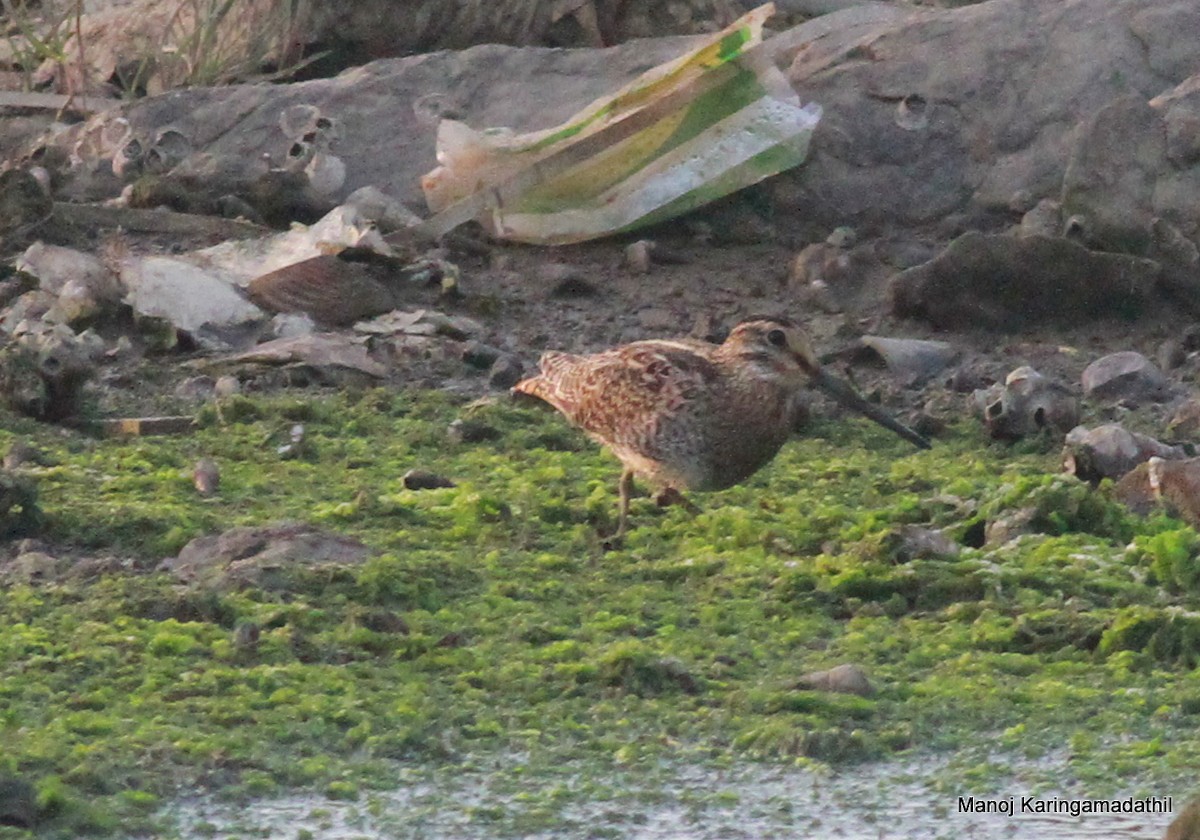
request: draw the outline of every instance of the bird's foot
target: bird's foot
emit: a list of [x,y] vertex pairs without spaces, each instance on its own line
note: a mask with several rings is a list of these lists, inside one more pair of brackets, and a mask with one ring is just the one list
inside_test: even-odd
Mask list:
[[678,490],[672,487],[668,487],[657,493],[654,499],[657,506],[662,507],[667,507],[671,505],[678,505],[682,507],[689,513],[694,516],[702,512],[700,508],[691,502]]

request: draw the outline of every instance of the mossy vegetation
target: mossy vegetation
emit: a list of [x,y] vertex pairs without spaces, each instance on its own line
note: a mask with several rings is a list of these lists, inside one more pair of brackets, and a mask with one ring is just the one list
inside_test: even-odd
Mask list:
[[[16,428],[47,455],[32,471],[50,551],[117,558],[105,572],[25,581],[14,563],[0,592],[0,776],[29,782],[36,794],[37,828],[0,828],[0,838],[151,830],[161,802],[198,786],[249,799],[300,786],[347,802],[390,783],[397,761],[430,765],[516,750],[540,759],[627,766],[665,756],[846,763],[915,749],[1002,748],[1037,757],[1070,748],[1066,768],[1094,794],[1173,783],[1200,758],[1200,618],[1194,613],[1200,538],[1174,519],[1132,517],[1100,490],[1056,474],[1055,454],[1017,454],[964,423],[924,453],[861,421],[819,423],[744,487],[698,497],[700,516],[636,499],[625,545],[607,552],[600,536],[613,526],[618,465],[554,415],[506,401],[471,406],[436,392],[374,390],[345,395],[245,398],[202,413],[200,430],[186,437],[101,440],[23,421]],[[358,567],[290,577],[282,588],[216,591],[185,587],[153,567],[195,536],[286,519],[306,520],[365,541],[374,556]],[[947,557],[910,556],[895,549],[900,526],[933,527],[973,545],[981,523],[1025,510],[1028,533],[1000,546],[967,547]],[[801,674],[845,662],[865,668],[877,691],[865,698],[802,689]],[[481,443],[453,443],[445,430],[460,416],[491,425],[501,434]],[[202,456],[221,465],[220,493],[202,498],[191,485],[191,465]],[[453,488],[406,491],[400,477],[414,467],[453,478]],[[279,451],[296,423],[304,424],[302,453]]]

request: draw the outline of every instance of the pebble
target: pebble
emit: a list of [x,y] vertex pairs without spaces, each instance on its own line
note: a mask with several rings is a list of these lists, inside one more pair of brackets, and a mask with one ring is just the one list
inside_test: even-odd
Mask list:
[[524,377],[524,366],[519,357],[512,354],[502,354],[493,364],[489,373],[489,384],[494,388],[506,390],[516,385]]
[[504,352],[500,349],[476,340],[470,340],[464,344],[461,353],[461,358],[463,362],[470,366],[481,370],[490,369]]
[[3,459],[3,469],[12,470],[28,465],[41,465],[44,457],[40,451],[25,441],[19,440],[13,442]]
[[422,490],[451,488],[457,485],[450,479],[422,469],[411,469],[402,476],[402,483],[405,488],[411,490]]
[[1082,383],[1085,396],[1105,400],[1136,400],[1149,399],[1157,401],[1167,398],[1169,390],[1168,384],[1162,372],[1145,356],[1135,351],[1120,351],[1100,358],[1088,365],[1082,375]]
[[215,380],[206,374],[187,378],[178,383],[174,390],[175,396],[189,400],[202,400],[210,398],[214,394]]
[[842,664],[828,670],[811,672],[799,678],[797,687],[823,691],[854,694],[861,696],[869,696],[875,691],[864,670],[859,666],[852,664]]
[[242,389],[240,380],[235,376],[229,375],[225,375],[220,377],[215,381],[213,390],[215,395],[220,398],[226,398],[240,393]]
[[481,421],[460,418],[451,422],[447,430],[447,436],[452,443],[477,443],[495,440],[501,438],[501,432],[496,428]]
[[193,471],[193,484],[201,496],[208,497],[213,495],[218,491],[220,482],[220,474],[218,464],[212,458],[201,458],[195,465]]
[[652,253],[654,249],[654,243],[648,240],[639,240],[625,247],[624,254],[624,264],[632,273],[644,275],[649,273],[652,265]]
[[1187,353],[1181,340],[1174,338],[1169,338],[1160,345],[1156,354],[1156,359],[1161,369],[1167,371],[1173,370],[1183,365],[1187,357]]

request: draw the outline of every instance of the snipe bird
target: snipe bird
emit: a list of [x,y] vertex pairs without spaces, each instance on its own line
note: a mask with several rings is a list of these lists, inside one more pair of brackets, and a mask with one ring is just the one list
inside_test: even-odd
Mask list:
[[625,466],[619,485],[618,538],[626,532],[633,478],[637,476],[663,490],[659,500],[683,501],[681,490],[721,490],[741,482],[767,464],[786,442],[802,409],[802,390],[810,384],[922,448],[929,448],[930,442],[864,399],[847,384],[823,370],[804,331],[784,318],[757,318],[739,323],[720,346],[690,339],[638,341],[587,356],[550,351],[540,357],[540,374],[517,383],[513,391],[543,399],[598,443],[610,449]]

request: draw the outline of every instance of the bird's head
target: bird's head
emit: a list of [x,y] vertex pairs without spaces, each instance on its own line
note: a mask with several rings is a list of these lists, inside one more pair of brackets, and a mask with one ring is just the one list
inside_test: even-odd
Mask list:
[[760,369],[785,379],[795,379],[801,384],[821,369],[807,334],[797,325],[788,319],[775,317],[768,318],[764,317],[743,321],[733,328],[723,345],[722,350],[744,362],[755,363]]
[[839,403],[867,417],[923,449],[931,447],[928,440],[893,418],[876,405],[867,401],[847,383],[823,370],[806,333],[794,322],[782,317],[764,317],[746,320],[735,326],[721,348],[722,353],[754,365],[761,374],[778,377],[782,382],[798,387],[807,384],[812,384],[836,399]]

